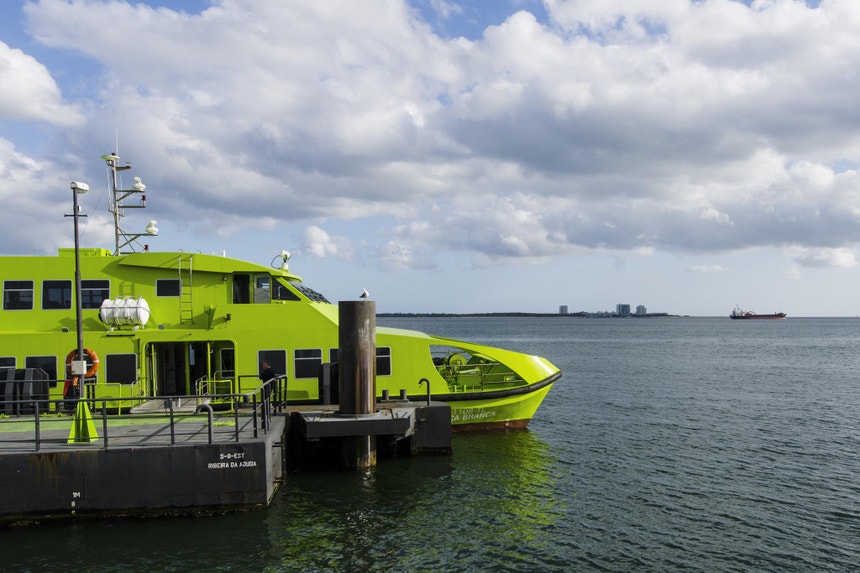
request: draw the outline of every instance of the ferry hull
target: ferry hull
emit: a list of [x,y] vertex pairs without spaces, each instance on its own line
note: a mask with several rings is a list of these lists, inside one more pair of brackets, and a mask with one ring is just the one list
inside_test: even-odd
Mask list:
[[439,397],[451,404],[452,429],[457,432],[470,431],[478,431],[496,429],[521,429],[526,427],[559,376],[555,376],[542,383],[535,384],[518,394],[496,397],[483,397],[475,399],[457,400],[450,395]]

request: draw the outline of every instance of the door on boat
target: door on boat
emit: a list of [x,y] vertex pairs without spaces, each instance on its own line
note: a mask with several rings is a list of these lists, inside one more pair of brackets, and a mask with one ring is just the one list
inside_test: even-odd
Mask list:
[[267,304],[272,300],[271,287],[271,276],[267,273],[259,273],[252,275],[244,273],[235,273],[233,276],[233,295],[232,300],[234,304]]
[[154,343],[152,346],[155,371],[154,392],[156,396],[174,396],[187,394],[186,355],[186,343]]
[[[230,379],[233,375],[233,341],[208,341],[206,342],[167,342],[151,344],[151,355],[154,379],[149,382],[155,396],[173,396],[221,393],[232,393]],[[217,381],[216,385],[205,385],[205,381]]]

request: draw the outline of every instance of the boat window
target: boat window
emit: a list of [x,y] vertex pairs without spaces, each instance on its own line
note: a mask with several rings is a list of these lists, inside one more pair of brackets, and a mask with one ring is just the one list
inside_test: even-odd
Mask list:
[[110,299],[110,280],[97,279],[95,280],[81,280],[81,300],[83,309],[99,309],[104,300]]
[[272,293],[271,291],[272,300],[287,301],[299,301],[300,298],[277,278],[273,283]]
[[132,353],[128,354],[111,354],[106,356],[105,361],[105,381],[110,383],[133,384],[137,381],[137,356]]
[[289,281],[289,284],[313,302],[318,302],[329,303],[329,301],[321,294],[308,287],[297,281]]
[[71,309],[72,294],[71,284],[71,280],[44,280],[42,287],[42,309]]
[[178,279],[156,279],[156,296],[161,297],[179,297],[181,292],[181,281]]
[[[391,358],[391,347],[376,347],[376,376],[390,376],[392,371]],[[338,348],[332,348],[329,352],[329,359],[331,363],[338,363]]]
[[56,356],[27,356],[25,359],[25,368],[40,368],[48,374],[50,388],[53,388],[57,386],[57,360]]
[[232,379],[235,374],[235,367],[234,348],[222,348],[220,351],[220,377],[223,378]]
[[261,367],[263,361],[268,361],[272,369],[277,376],[285,375],[287,373],[286,362],[286,350],[260,350],[258,353],[258,367]]
[[264,304],[268,303],[272,300],[282,300],[299,301],[299,297],[278,280],[273,278],[268,274],[259,274],[254,276],[254,302],[258,304]]
[[258,304],[266,304],[270,302],[270,278],[268,274],[260,274],[255,275],[254,292],[254,302]]
[[10,370],[14,371],[15,367],[16,361],[15,357],[0,357],[0,381],[5,380],[10,376],[14,377],[14,372],[6,372]]
[[21,280],[8,280],[4,281],[3,306],[3,310],[33,310],[33,295],[34,285],[33,281]]
[[391,347],[376,347],[376,376],[391,376]]
[[322,349],[296,349],[294,357],[295,378],[318,378],[320,374],[320,370],[322,365]]

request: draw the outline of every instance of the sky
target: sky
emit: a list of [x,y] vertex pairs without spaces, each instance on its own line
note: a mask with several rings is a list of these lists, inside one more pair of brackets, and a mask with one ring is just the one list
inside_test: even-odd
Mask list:
[[126,211],[123,228],[142,231],[151,218],[158,221],[159,236],[145,238],[150,249],[218,253],[268,266],[281,250],[291,251],[290,269],[333,302],[355,299],[366,288],[380,312],[539,312],[615,310],[616,304],[644,305],[649,312],[726,317],[734,307],[799,316],[858,316],[860,211],[860,3],[855,0],[362,0],[151,0],[11,0],[0,3],[0,137],[0,254],[45,255],[73,245],[70,181],[88,182],[91,192],[81,196],[81,246],[114,249],[108,178],[102,154],[116,153],[133,168],[122,173],[123,189],[138,175],[147,186],[147,209]]

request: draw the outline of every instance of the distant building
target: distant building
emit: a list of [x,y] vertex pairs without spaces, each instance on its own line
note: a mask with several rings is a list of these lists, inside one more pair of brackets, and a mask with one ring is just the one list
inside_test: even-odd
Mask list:
[[561,315],[565,315],[569,314],[568,305],[560,305],[559,308],[559,314]]
[[630,304],[616,304],[616,314],[620,317],[625,317],[630,316]]
[[636,308],[636,313],[634,313],[638,316],[645,316],[647,313],[646,307],[643,305],[638,305]]

